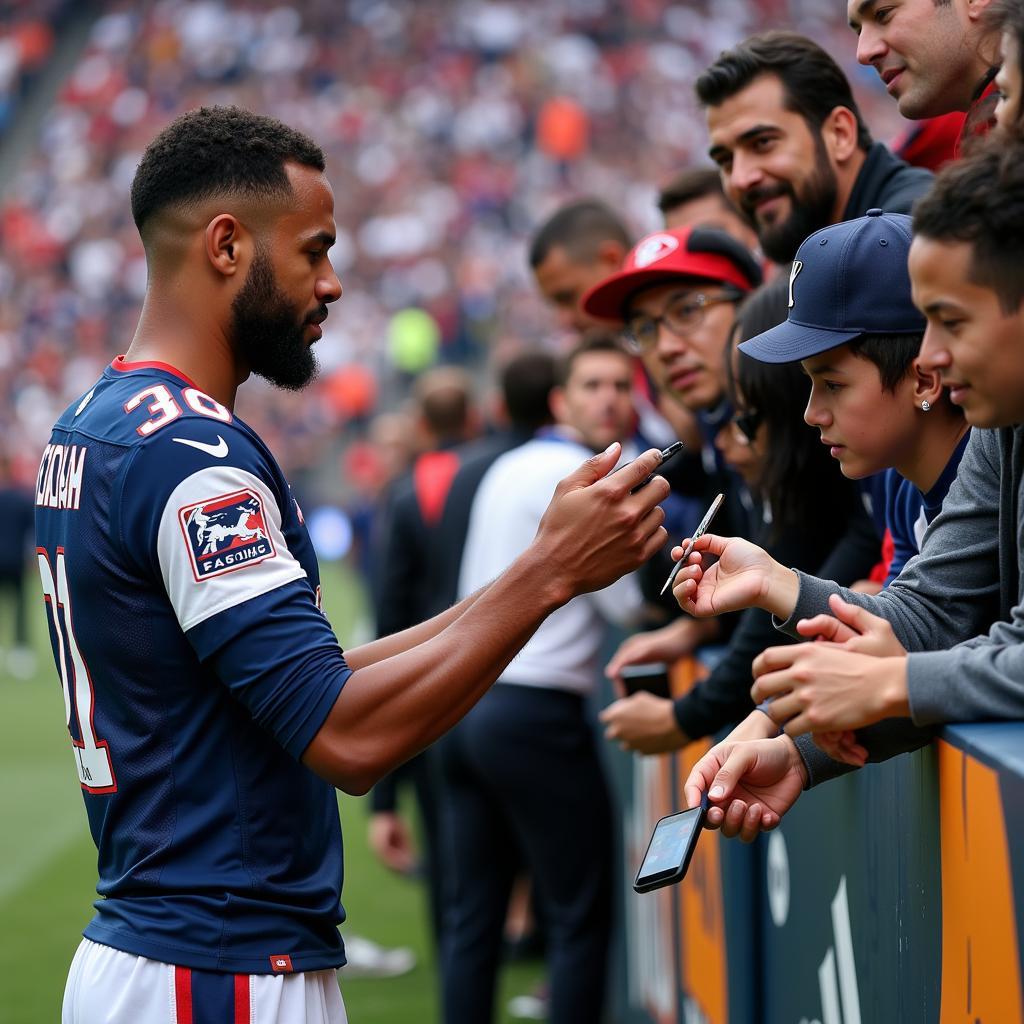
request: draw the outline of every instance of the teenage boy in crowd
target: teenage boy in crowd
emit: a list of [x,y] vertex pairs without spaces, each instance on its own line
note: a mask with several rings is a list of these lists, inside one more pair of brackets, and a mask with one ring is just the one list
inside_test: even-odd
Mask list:
[[[765,651],[756,664],[755,699],[774,698],[766,711],[786,732],[775,738],[747,742],[723,741],[699,762],[685,784],[686,802],[692,806],[706,790],[713,804],[708,824],[749,840],[762,829],[774,827],[803,789],[851,769],[848,762],[878,761],[929,742],[932,726],[946,722],[1020,717],[1024,710],[1024,609],[1018,536],[1024,520],[1024,276],[1024,144],[1014,139],[993,140],[973,156],[942,171],[933,190],[916,208],[909,266],[915,303],[928,318],[919,364],[939,377],[974,429],[942,511],[926,533],[921,551],[887,590],[875,597],[856,595],[782,567],[742,540],[707,535],[696,548],[719,558],[705,573],[695,562],[681,572],[674,591],[683,609],[702,616],[756,604],[778,616],[784,630],[833,641]],[[845,761],[832,760],[801,733],[860,730],[835,746]]]
[[709,154],[720,170],[726,195],[755,228],[764,255],[780,264],[790,263],[802,239],[824,226],[863,215],[872,208],[908,213],[913,202],[928,189],[933,175],[921,168],[913,168],[896,158],[882,143],[873,142],[842,70],[822,48],[806,37],[790,32],[768,32],[751,37],[725,53],[699,76],[695,87],[698,99],[705,108],[710,139]]
[[937,371],[923,368],[918,358],[926,320],[913,304],[907,264],[911,242],[911,218],[874,209],[865,217],[834,225],[813,234],[800,247],[790,275],[790,308],[787,321],[738,347],[749,356],[770,363],[800,362],[812,385],[804,420],[817,429],[847,478],[858,479],[885,472],[884,522],[895,543],[887,583],[896,578],[908,559],[919,551],[923,532],[940,510],[967,443],[968,427],[961,409],[950,402]]

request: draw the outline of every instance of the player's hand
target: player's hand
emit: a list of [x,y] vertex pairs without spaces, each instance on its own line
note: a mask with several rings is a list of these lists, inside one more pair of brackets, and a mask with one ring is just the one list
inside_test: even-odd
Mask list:
[[[697,540],[688,565],[681,569],[673,586],[673,594],[683,610],[697,617],[706,617],[756,606],[787,618],[795,605],[798,587],[795,573],[782,567],[761,548],[741,538],[725,538],[709,533]],[[673,548],[672,557],[678,561],[686,545]]]
[[888,620],[872,614],[860,606],[845,601],[836,593],[828,598],[832,614],[823,613],[812,618],[800,620],[796,626],[797,632],[809,639],[839,643],[847,650],[882,657],[906,655],[905,649],[896,637]]
[[400,874],[408,874],[416,868],[418,859],[411,833],[404,819],[395,812],[375,812],[370,816],[368,830],[368,841],[371,851],[384,866]]
[[534,554],[540,559],[547,580],[565,600],[577,594],[602,589],[648,560],[668,539],[662,524],[665,515],[658,504],[669,494],[669,484],[657,475],[647,485],[640,486],[660,466],[660,451],[650,449],[612,475],[621,448],[616,442],[605,452],[595,456],[560,482],[542,518],[534,544]]
[[657,754],[679,749],[689,741],[678,725],[675,716],[672,701],[644,691],[638,691],[632,695],[616,701],[600,712],[599,718],[605,726],[605,739],[617,741],[623,750],[629,750],[644,754]]
[[831,643],[806,643],[766,649],[754,661],[752,666],[755,682],[750,694],[756,703],[771,699],[765,710],[791,737],[807,732],[825,732],[854,730],[889,717],[909,715],[906,681],[906,655],[881,658],[852,651]]
[[761,832],[775,828],[799,796],[806,782],[806,769],[792,740],[785,736],[768,739],[736,742],[725,740],[714,747],[697,762],[684,784],[685,805],[695,807],[707,792],[709,807],[705,823],[708,828],[720,828],[724,836],[750,842]]
[[605,676],[621,683],[621,670],[627,666],[662,662],[669,664],[691,653],[702,641],[704,624],[684,616],[658,629],[633,634],[622,642],[605,668]]

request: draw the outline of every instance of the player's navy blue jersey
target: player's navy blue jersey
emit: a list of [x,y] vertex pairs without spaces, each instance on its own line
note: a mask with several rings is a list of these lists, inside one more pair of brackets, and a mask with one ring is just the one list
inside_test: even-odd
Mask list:
[[42,460],[36,490],[36,529],[40,572],[76,764],[98,853],[99,895],[86,937],[119,949],[181,966],[248,973],[323,969],[345,962],[339,933],[342,850],[335,791],[299,762],[350,674],[331,628],[319,609],[319,575],[302,515],[276,462],[253,430],[167,365],[114,361],[94,387],[59,418]]

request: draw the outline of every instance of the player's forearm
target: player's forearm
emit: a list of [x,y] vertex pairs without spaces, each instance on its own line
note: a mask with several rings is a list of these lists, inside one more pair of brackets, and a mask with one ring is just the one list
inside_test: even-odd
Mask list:
[[572,595],[551,578],[543,561],[533,552],[526,552],[493,584],[473,596],[472,603],[451,619],[445,628],[423,643],[359,668],[343,689],[327,721],[303,756],[309,767],[341,788],[353,792],[364,791],[381,775],[406,760],[448,731],[489,688],[547,615]]
[[346,662],[353,671],[382,661],[400,654],[432,639],[442,632],[474,604],[491,584],[487,584],[450,608],[434,617],[416,625],[390,635],[345,651]]

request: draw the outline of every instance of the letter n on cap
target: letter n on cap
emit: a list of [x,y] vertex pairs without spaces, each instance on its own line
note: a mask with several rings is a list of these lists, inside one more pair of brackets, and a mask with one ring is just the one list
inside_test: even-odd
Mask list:
[[788,304],[788,308],[792,309],[794,305],[794,284],[796,279],[803,267],[803,262],[799,260],[794,260],[792,266],[789,281]]

